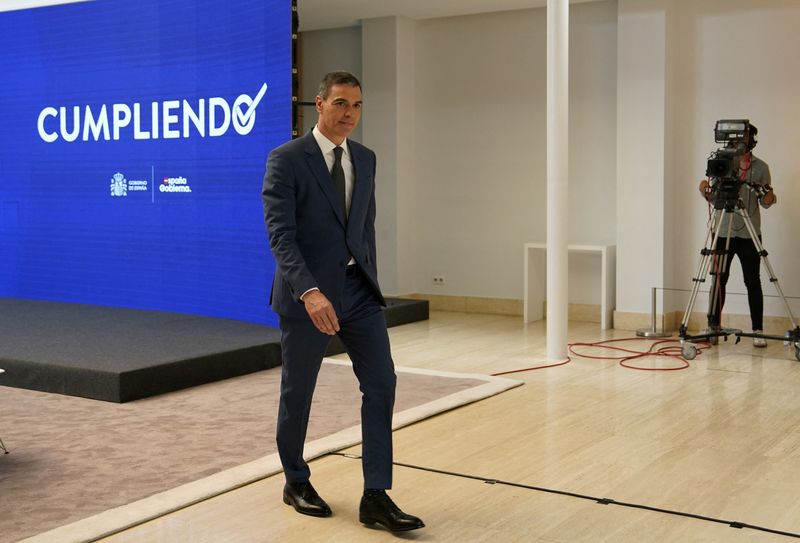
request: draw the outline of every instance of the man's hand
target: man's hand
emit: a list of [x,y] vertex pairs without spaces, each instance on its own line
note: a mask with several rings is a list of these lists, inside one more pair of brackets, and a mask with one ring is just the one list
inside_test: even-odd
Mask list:
[[707,179],[702,179],[699,185],[699,190],[702,196],[708,201],[710,201],[712,196],[711,186]]
[[337,316],[332,305],[325,295],[318,290],[314,290],[305,294],[303,301],[305,308],[317,329],[328,335],[335,335],[340,329]]
[[773,191],[771,189],[763,195],[761,199],[762,204],[766,207],[773,205],[776,201],[776,197]]

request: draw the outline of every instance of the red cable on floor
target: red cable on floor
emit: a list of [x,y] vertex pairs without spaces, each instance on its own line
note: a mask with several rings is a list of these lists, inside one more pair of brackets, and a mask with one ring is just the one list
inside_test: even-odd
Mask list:
[[527,368],[512,370],[490,374],[490,376],[497,376],[528,371],[543,369],[565,365],[571,361],[569,357],[564,361],[548,365],[539,366]]
[[[630,341],[648,341],[639,337],[619,338],[593,342],[579,342],[568,344],[569,353],[582,358],[602,360],[618,360],[620,365],[626,368],[644,371],[674,371],[681,370],[691,367],[689,363],[682,355],[682,348],[679,340],[655,340],[647,351],[635,350],[613,345],[611,343]],[[674,358],[680,361],[681,365],[674,367],[644,367],[631,364],[632,360],[650,357],[663,357]],[[622,356],[605,356],[582,354],[576,351],[575,347],[603,348],[627,353]],[[494,373],[490,376],[496,376],[561,366],[571,362],[569,356],[565,361],[553,364]],[[697,355],[711,347],[707,341],[694,342],[697,346]],[[653,349],[662,344],[666,344],[655,350]]]
[[[605,360],[618,360],[620,365],[627,368],[645,371],[674,371],[689,368],[690,364],[681,354],[681,346],[679,340],[655,340],[647,351],[636,350],[610,345],[612,343],[630,341],[642,341],[642,338],[635,337],[633,338],[620,338],[589,343],[574,343],[569,345],[569,350],[572,354],[586,358]],[[649,357],[665,357],[674,358],[680,361],[681,365],[674,367],[644,367],[631,364],[631,360]],[[596,347],[610,349],[627,353],[625,356],[602,356],[582,355],[576,351],[574,347]],[[703,352],[711,345],[704,341],[698,348],[698,354]],[[656,347],[663,344],[667,344],[657,349]]]

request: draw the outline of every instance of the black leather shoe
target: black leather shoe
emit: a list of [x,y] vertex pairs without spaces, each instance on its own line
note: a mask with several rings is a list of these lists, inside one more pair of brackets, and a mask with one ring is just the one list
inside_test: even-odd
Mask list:
[[288,483],[284,486],[283,497],[284,503],[293,506],[296,511],[302,514],[319,517],[328,517],[332,515],[332,511],[328,505],[318,494],[313,487],[310,482],[302,482],[298,483]]
[[377,524],[390,531],[395,532],[399,532],[413,530],[422,528],[426,525],[419,518],[402,512],[393,502],[383,490],[366,490],[361,500],[359,516],[359,521],[366,525],[370,525]]

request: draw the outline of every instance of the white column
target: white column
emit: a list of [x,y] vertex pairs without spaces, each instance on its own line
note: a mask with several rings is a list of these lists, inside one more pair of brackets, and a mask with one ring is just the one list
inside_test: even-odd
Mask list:
[[569,32],[569,0],[548,0],[547,5],[547,356],[549,360],[561,360],[567,356],[568,306],[568,172]]

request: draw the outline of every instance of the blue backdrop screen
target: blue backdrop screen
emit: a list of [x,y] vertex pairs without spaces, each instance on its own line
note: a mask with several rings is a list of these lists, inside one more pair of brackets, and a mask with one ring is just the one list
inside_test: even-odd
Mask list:
[[259,194],[267,153],[291,137],[291,6],[289,0],[98,0],[36,9],[0,13],[0,269],[0,296],[39,299],[183,312],[275,324],[276,319],[267,307],[274,265],[269,252]]

